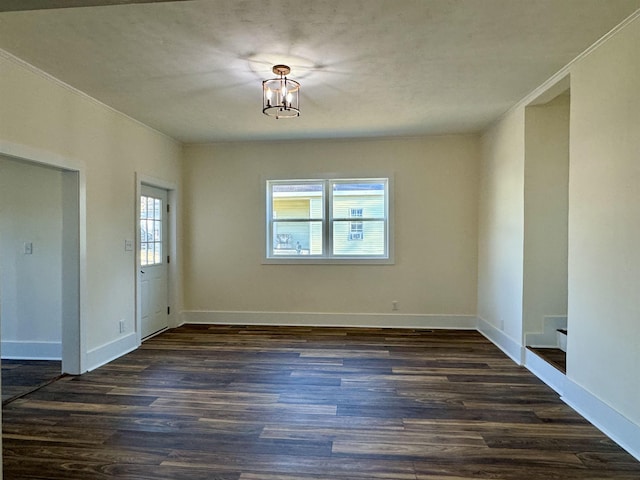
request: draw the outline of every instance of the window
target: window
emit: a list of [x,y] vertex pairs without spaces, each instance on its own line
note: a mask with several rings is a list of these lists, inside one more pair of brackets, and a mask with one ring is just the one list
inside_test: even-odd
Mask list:
[[359,178],[355,179],[280,180],[267,180],[267,234],[267,260],[297,260],[303,262],[345,260],[383,260],[389,264],[390,255],[389,236],[389,178]]
[[141,255],[141,266],[149,266],[162,264],[162,199],[141,195],[140,216],[140,227],[141,237],[140,241]]

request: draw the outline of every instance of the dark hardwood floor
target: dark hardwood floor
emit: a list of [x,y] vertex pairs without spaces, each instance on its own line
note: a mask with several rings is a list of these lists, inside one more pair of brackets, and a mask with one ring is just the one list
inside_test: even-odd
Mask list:
[[26,394],[57,378],[61,375],[61,361],[31,360],[20,360],[2,359],[1,363],[2,399],[3,405],[12,400]]
[[531,347],[527,347],[536,354],[550,364],[563,373],[566,374],[566,353],[562,350],[558,348],[549,348]]
[[640,464],[558,399],[557,395],[525,369],[517,366],[477,332],[366,329],[185,326],[164,333],[144,343],[141,348],[101,368],[78,377],[66,377],[4,407],[4,479],[325,480],[452,480],[475,479],[509,480],[640,479]]

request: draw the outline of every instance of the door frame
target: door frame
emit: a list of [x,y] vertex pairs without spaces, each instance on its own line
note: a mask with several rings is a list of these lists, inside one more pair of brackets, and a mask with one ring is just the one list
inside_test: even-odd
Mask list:
[[168,296],[170,311],[168,318],[169,329],[178,326],[179,318],[178,312],[181,306],[179,301],[181,297],[179,292],[178,247],[178,204],[179,198],[177,184],[160,179],[140,172],[135,172],[135,213],[134,218],[136,235],[134,244],[135,246],[134,265],[136,310],[135,315],[135,325],[136,341],[139,346],[142,342],[142,327],[141,314],[142,310],[140,264],[140,239],[141,235],[140,226],[140,198],[142,194],[142,185],[163,189],[167,191],[170,210],[167,220],[169,249],[168,254],[171,260],[167,266]]
[[62,372],[77,375],[87,371],[86,330],[87,294],[86,290],[87,280],[86,260],[87,256],[86,215],[86,172],[82,165],[56,154],[24,145],[4,141],[0,141],[0,154],[25,163],[44,165],[58,170],[62,173],[63,191],[63,249],[62,253],[63,267],[62,290]]

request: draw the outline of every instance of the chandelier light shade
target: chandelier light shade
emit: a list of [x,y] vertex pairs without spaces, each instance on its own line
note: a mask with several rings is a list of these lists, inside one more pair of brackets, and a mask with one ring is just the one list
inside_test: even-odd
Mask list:
[[300,84],[296,81],[286,78],[291,70],[289,66],[285,65],[275,65],[272,70],[274,74],[279,75],[279,77],[263,81],[263,114],[277,118],[294,118],[300,116],[299,101]]

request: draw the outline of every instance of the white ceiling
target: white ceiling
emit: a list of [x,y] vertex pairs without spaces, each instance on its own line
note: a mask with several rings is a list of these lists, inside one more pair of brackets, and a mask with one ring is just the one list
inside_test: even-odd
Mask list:
[[[0,13],[0,44],[1,48],[112,107],[185,143],[242,140],[409,135],[478,132],[640,7],[639,0],[194,0],[188,1],[55,9]],[[293,120],[275,120],[261,114],[261,80],[270,77],[273,63],[287,63],[293,68],[290,77],[302,82],[301,117]]]

